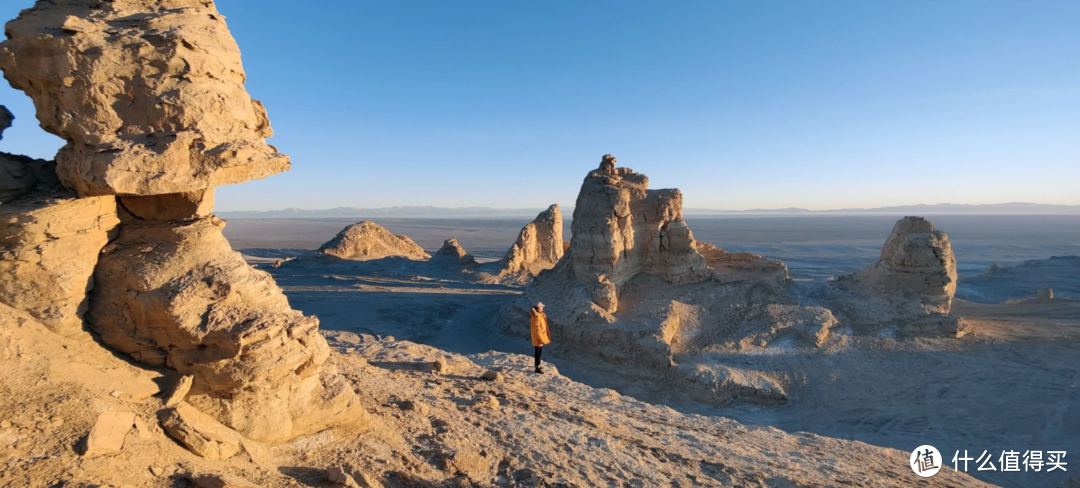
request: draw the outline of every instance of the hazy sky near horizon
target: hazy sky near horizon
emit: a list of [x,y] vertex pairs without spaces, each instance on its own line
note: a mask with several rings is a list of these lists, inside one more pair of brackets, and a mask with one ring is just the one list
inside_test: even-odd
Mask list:
[[[733,209],[797,207],[820,209],[914,204],[1027,202],[1080,205],[1080,2],[1072,1],[728,1],[642,2],[635,1],[465,2],[302,2],[283,0],[221,0],[217,2],[241,48],[251,94],[266,105],[276,134],[270,142],[292,157],[293,170],[264,180],[218,188],[218,211],[413,205],[538,208],[554,202],[572,206],[583,176],[608,152],[617,155],[620,164],[649,175],[653,188],[680,187],[687,207]],[[0,99],[18,118],[0,143],[0,150],[50,159],[63,141],[38,129],[29,98],[3,84]],[[12,18],[32,0],[6,0],[0,7],[0,19]]]

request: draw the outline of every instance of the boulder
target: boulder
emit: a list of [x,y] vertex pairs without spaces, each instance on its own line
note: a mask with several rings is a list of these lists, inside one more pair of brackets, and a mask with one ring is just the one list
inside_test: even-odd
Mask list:
[[11,85],[33,98],[41,128],[68,141],[55,157],[60,181],[83,196],[106,195],[157,195],[189,192],[266,177],[289,169],[289,159],[264,141],[273,134],[264,107],[246,93],[240,51],[213,2],[198,0],[124,0],[105,2],[42,0],[6,24],[7,41],[0,43],[0,68]]
[[162,427],[169,436],[181,443],[192,452],[202,457],[213,460],[222,460],[230,458],[241,450],[241,435],[235,431],[225,426],[188,404],[182,402],[175,407],[162,411],[160,417]]
[[505,275],[510,274],[522,274],[535,275],[543,270],[552,268],[562,257],[564,253],[563,244],[563,221],[560,206],[554,204],[541,213],[521,230],[516,241],[508,251],[500,263],[501,273]]
[[921,217],[905,217],[897,222],[885,243],[877,262],[853,274],[841,277],[836,281],[839,286],[863,295],[877,297],[905,305],[911,314],[948,314],[956,291],[957,275],[956,262],[948,236],[942,231],[935,229],[932,223]]
[[432,258],[425,251],[407,236],[393,234],[384,228],[371,221],[364,221],[346,227],[334,238],[321,246],[318,251],[325,254],[343,259],[361,261],[393,257],[401,257],[412,260],[426,260]]
[[472,266],[477,264],[475,257],[467,253],[460,245],[456,239],[452,238],[444,241],[443,245],[432,257],[432,262],[440,263],[448,263],[466,266]]
[[120,451],[128,434],[131,430],[135,423],[136,417],[133,412],[109,411],[101,412],[86,440],[84,456],[91,457]]
[[100,251],[114,235],[118,222],[115,197],[71,198],[70,194],[27,195],[12,202],[0,205],[0,301],[16,309],[25,311],[55,332],[70,335],[82,330],[83,316],[87,306],[87,293],[93,286],[92,276]]
[[164,400],[164,405],[167,407],[174,407],[184,400],[187,396],[193,383],[194,377],[190,375],[185,375],[180,378],[176,385]]
[[577,198],[572,225],[572,238],[566,259],[574,279],[591,287],[592,301],[609,314],[617,310],[617,291],[619,287],[640,273],[654,275],[675,286],[704,280],[710,276],[706,259],[695,247],[692,233],[682,217],[682,196],[678,189],[649,190],[647,177],[628,168],[615,168],[610,171],[593,171],[587,175]]
[[167,366],[194,378],[185,401],[255,441],[275,443],[338,424],[364,424],[368,418],[352,391],[340,376],[319,374],[330,350],[318,329],[318,319],[291,309],[287,300],[268,273],[250,267],[237,252],[231,250],[221,231],[225,223],[215,217],[196,220],[169,222],[138,222],[125,225],[118,238],[103,251],[95,275],[96,286],[91,301],[89,320],[104,343],[154,367]]

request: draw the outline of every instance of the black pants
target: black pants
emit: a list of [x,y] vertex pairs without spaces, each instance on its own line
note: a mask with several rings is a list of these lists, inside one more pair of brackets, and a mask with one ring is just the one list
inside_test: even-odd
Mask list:
[[540,347],[535,347],[535,351],[534,355],[535,359],[535,367],[539,369],[541,362],[542,346],[538,346]]

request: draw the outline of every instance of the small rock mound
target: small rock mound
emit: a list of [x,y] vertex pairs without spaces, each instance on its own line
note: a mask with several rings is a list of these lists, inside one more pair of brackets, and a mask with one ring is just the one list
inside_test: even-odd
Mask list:
[[501,275],[521,274],[536,275],[541,271],[553,267],[562,257],[564,253],[563,236],[563,219],[560,208],[556,203],[547,208],[521,230],[517,239],[500,263]]
[[443,245],[435,254],[432,258],[433,261],[437,262],[452,263],[468,266],[477,265],[476,258],[466,252],[456,239],[452,238],[444,241]]
[[371,221],[363,221],[356,224],[346,227],[337,236],[320,247],[318,252],[343,259],[362,261],[392,257],[402,257],[412,260],[427,260],[431,257],[418,245],[408,237],[403,235],[396,235],[379,225]]

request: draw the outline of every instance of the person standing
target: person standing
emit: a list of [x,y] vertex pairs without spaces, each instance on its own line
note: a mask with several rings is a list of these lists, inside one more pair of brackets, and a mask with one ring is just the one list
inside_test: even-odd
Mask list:
[[541,356],[543,346],[551,342],[550,333],[547,318],[543,311],[545,307],[543,303],[537,302],[530,310],[530,325],[532,342],[535,349],[535,373],[541,374],[544,372],[541,366]]

